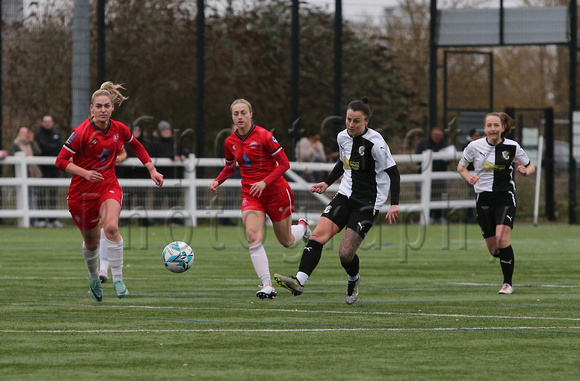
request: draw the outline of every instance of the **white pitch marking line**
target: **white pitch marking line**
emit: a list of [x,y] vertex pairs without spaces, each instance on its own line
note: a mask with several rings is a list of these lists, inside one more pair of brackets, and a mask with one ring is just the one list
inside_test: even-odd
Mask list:
[[496,330],[511,330],[515,331],[536,330],[553,330],[580,329],[580,327],[530,327],[524,326],[522,327],[473,327],[469,328],[431,327],[390,328],[325,328],[303,329],[174,329],[170,330],[148,329],[120,330],[0,330],[1,333],[145,333],[210,333],[214,332],[218,333],[227,332],[239,333],[248,332],[323,332],[350,331],[473,331]]
[[[333,314],[364,315],[392,315],[436,317],[467,318],[511,319],[534,320],[574,321],[580,321],[580,318],[537,317],[529,316],[516,316],[494,315],[474,315],[452,314],[441,314],[415,313],[411,312],[407,313],[397,312],[371,312],[349,311],[331,311],[309,310],[287,309],[268,309],[269,312],[285,312],[308,313]],[[111,308],[162,309],[196,310],[224,310],[224,308],[210,307],[167,307],[145,306],[120,306],[110,306]],[[245,308],[228,308],[227,311],[244,311],[263,312],[264,310]]]

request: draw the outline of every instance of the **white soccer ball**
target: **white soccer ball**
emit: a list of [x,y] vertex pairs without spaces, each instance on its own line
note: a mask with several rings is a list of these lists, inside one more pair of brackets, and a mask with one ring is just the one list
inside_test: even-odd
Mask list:
[[187,243],[180,241],[175,241],[168,244],[164,249],[162,255],[162,259],[165,266],[169,271],[176,273],[181,273],[187,271],[192,266],[194,259],[194,253],[191,247]]

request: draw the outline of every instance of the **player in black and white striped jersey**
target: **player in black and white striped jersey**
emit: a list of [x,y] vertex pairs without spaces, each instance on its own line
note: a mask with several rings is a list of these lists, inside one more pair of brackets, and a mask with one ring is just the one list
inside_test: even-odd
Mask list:
[[396,222],[399,212],[400,174],[387,144],[381,135],[368,127],[371,112],[367,98],[350,102],[346,115],[346,129],[340,132],[337,137],[339,148],[339,160],[332,171],[325,180],[311,187],[312,193],[322,193],[343,175],[338,192],[330,203],[326,207],[316,227],[304,249],[296,276],[285,276],[275,273],[274,278],[279,285],[289,290],[296,296],[302,294],[306,281],[318,264],[322,254],[323,246],[335,235],[346,227],[339,249],[339,259],[348,276],[346,303],[350,305],[357,300],[360,281],[359,268],[359,259],[356,252],[364,238],[375,222],[380,209],[391,192],[391,205],[386,217],[391,224]]
[[[516,203],[514,175],[514,170],[525,176],[530,176],[535,172],[535,168],[525,152],[516,141],[506,138],[515,125],[513,119],[503,112],[493,112],[486,115],[484,126],[484,137],[468,144],[458,165],[457,169],[459,173],[469,184],[474,186],[476,194],[476,205],[478,222],[490,253],[493,257],[499,257],[504,279],[500,294],[513,294],[513,289],[512,279],[515,259],[510,239],[516,214]],[[474,167],[474,174],[469,173],[467,167],[472,162]]]

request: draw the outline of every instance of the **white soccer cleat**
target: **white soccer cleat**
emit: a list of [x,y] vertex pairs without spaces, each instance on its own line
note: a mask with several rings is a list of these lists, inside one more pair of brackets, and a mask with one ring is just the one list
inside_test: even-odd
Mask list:
[[302,222],[306,229],[304,234],[303,237],[303,241],[307,243],[312,233],[309,227],[309,225],[306,219],[305,218],[301,218],[300,220],[299,218],[299,224]]
[[99,273],[99,277],[101,281],[101,283],[107,283],[109,279],[108,274],[106,270],[102,269]]
[[509,283],[504,283],[502,287],[499,292],[499,294],[513,294],[513,289],[512,285],[507,284]]
[[262,286],[261,290],[259,290],[256,294],[256,296],[260,299],[272,299],[276,298],[277,294],[275,288],[269,285],[265,285],[267,286]]

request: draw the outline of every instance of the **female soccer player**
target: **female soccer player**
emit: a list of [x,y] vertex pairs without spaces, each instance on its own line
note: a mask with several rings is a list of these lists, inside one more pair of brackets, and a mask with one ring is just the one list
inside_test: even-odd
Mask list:
[[[531,175],[535,172],[535,168],[524,151],[517,142],[505,138],[515,125],[513,119],[504,113],[493,112],[486,115],[484,126],[484,138],[478,139],[469,143],[465,149],[457,168],[458,172],[469,184],[475,186],[477,218],[490,254],[495,257],[499,257],[504,279],[502,287],[498,294],[513,294],[512,278],[514,270],[514,253],[510,242],[510,238],[516,214],[516,205],[514,174],[514,168],[525,177]],[[466,167],[473,162],[475,174],[471,174]]]
[[116,102],[120,105],[126,99],[118,89],[123,89],[122,85],[105,82],[92,96],[90,105],[91,115],[88,119],[74,129],[61,150],[56,160],[56,167],[73,175],[67,198],[69,210],[83,238],[82,251],[89,274],[90,295],[98,302],[102,301],[103,292],[99,275],[98,255],[101,225],[105,230],[107,250],[117,298],[126,298],[129,294],[122,277],[123,254],[123,240],[119,232],[119,217],[122,205],[122,192],[115,173],[115,163],[124,143],[130,146],[147,169],[156,185],[162,186],[164,176],[158,173],[147,152],[139,142],[132,135],[128,127],[123,123],[110,119]]
[[289,162],[283,148],[269,131],[252,123],[253,112],[251,104],[247,100],[237,99],[232,103],[230,108],[236,129],[224,142],[226,165],[217,178],[210,184],[209,189],[214,193],[218,193],[218,187],[235,172],[238,162],[242,178],[242,192],[241,196],[242,220],[245,227],[252,261],[255,270],[263,285],[256,295],[260,299],[275,298],[277,294],[275,289],[272,285],[267,254],[263,246],[263,231],[266,214],[270,217],[276,237],[284,247],[289,247],[301,238],[308,239],[310,232],[306,219],[301,219],[297,225],[292,225],[291,216],[294,209],[294,195],[289,185],[282,176],[289,168]]
[[333,170],[324,181],[311,187],[311,192],[322,193],[343,174],[338,192],[325,209],[316,227],[304,249],[296,276],[283,276],[275,273],[274,278],[280,286],[289,290],[296,296],[302,294],[306,282],[318,264],[322,254],[323,247],[329,240],[346,226],[345,232],[339,248],[339,258],[348,275],[348,281],[346,295],[346,303],[350,305],[357,300],[360,281],[359,268],[359,259],[356,252],[364,238],[375,222],[380,209],[385,202],[391,188],[391,205],[386,217],[391,224],[396,223],[399,213],[400,175],[396,164],[392,157],[388,146],[381,135],[368,127],[371,111],[367,97],[360,100],[354,100],[348,106],[346,116],[346,129],[338,134],[339,160]]

